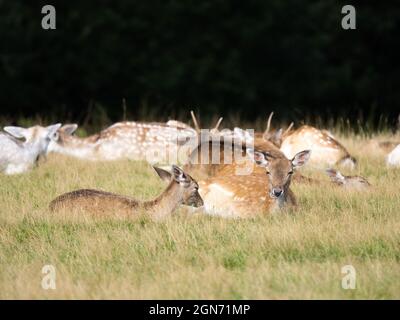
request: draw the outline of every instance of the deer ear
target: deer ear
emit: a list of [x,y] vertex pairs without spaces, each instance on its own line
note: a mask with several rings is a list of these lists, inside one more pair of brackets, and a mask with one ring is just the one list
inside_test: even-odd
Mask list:
[[182,169],[175,165],[172,165],[172,172],[173,178],[176,182],[180,183],[184,183],[189,181],[189,179],[187,175]]
[[66,124],[64,125],[60,128],[64,133],[65,133],[69,135],[71,135],[77,130],[78,126],[77,124]]
[[296,154],[292,160],[292,164],[294,168],[297,168],[303,166],[309,159],[311,154],[311,150],[305,150]]
[[343,183],[345,182],[345,178],[339,171],[329,168],[331,169],[327,169],[326,172],[330,178],[334,181],[341,183]]
[[170,182],[171,178],[171,173],[163,169],[153,166],[154,169],[162,180],[169,182]]
[[248,148],[246,150],[247,155],[258,165],[262,167],[267,167],[269,163],[267,157],[263,152],[255,151],[254,149]]
[[3,130],[14,137],[19,139],[22,138],[27,138],[29,133],[29,130],[25,128],[14,126],[7,126],[3,128]]

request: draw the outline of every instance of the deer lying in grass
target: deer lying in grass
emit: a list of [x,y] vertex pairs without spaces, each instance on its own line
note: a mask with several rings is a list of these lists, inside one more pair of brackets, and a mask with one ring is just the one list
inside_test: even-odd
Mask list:
[[[22,173],[27,171],[34,166],[40,156],[45,155],[50,141],[55,140],[57,130],[60,128],[61,124],[57,124],[46,127],[36,126],[26,128],[11,126],[4,127],[5,133],[0,133],[0,170],[9,175]],[[25,139],[25,141],[17,140],[19,139]]]
[[[286,157],[274,144],[267,141],[255,142],[253,147],[251,141],[246,141],[239,137],[235,138],[223,136],[219,139],[215,139],[201,142],[192,152],[184,166],[184,170],[192,175],[198,180],[214,177],[250,174],[265,174],[264,168],[258,166],[247,156],[246,151],[247,147],[251,146],[260,151],[273,154],[275,158]],[[313,184],[320,182],[314,179],[303,176],[298,172],[296,172],[291,179],[297,183],[304,183]]]
[[301,150],[308,149],[312,151],[312,155],[309,162],[312,165],[316,167],[340,165],[347,166],[354,168],[356,161],[349,153],[344,146],[337,141],[332,135],[326,132],[307,125],[304,125],[287,136],[283,141],[280,149],[289,159]]
[[343,187],[347,189],[351,189],[360,190],[365,189],[371,186],[369,182],[364,177],[358,176],[345,176],[343,175],[338,171],[330,168],[326,170],[326,172],[331,179],[333,183],[339,186]]
[[237,175],[229,176],[218,176],[199,182],[199,191],[204,203],[204,211],[209,214],[227,217],[247,218],[260,214],[270,213],[287,205],[292,206],[296,206],[296,200],[294,195],[290,189],[291,180],[294,170],[304,165],[307,161],[310,155],[310,150],[300,152],[291,160],[290,160],[278,153],[270,152],[259,152],[249,148],[246,152],[256,164],[264,169],[264,174]]
[[57,139],[49,145],[48,152],[55,152],[83,159],[95,161],[98,160],[116,160],[125,158],[135,160],[147,160],[151,163],[177,163],[178,148],[190,139],[196,136],[196,131],[188,126],[180,122],[172,120],[166,123],[157,123],[123,122],[117,123],[103,130],[98,134],[93,135],[86,138],[80,138],[73,135],[78,126],[74,124],[65,125],[59,130]]
[[158,197],[153,200],[142,202],[136,200],[130,197],[102,191],[89,189],[82,189],[63,194],[53,200],[50,204],[50,211],[69,210],[79,210],[100,216],[112,216],[128,218],[137,216],[141,213],[146,213],[152,218],[156,220],[163,218],[171,214],[178,206],[182,204],[190,206],[199,207],[203,205],[203,201],[198,192],[199,187],[196,181],[189,175],[177,166],[172,166],[172,174],[162,169],[154,167],[159,176],[163,179],[169,181],[169,185]]
[[386,162],[388,166],[400,166],[400,144],[399,144],[388,154],[386,158]]

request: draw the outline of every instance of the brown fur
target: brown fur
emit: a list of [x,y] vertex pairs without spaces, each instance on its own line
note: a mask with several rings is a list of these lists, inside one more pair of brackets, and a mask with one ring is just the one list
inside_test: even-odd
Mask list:
[[103,191],[90,189],[82,189],[63,194],[53,200],[50,204],[50,211],[67,210],[80,210],[94,215],[103,216],[110,216],[128,218],[132,218],[139,215],[140,213],[145,212],[151,217],[155,219],[159,219],[169,215],[175,210],[178,205],[183,204],[189,205],[197,207],[204,204],[198,192],[198,183],[188,175],[183,173],[182,177],[178,177],[183,181],[178,182],[176,177],[171,181],[166,189],[155,199],[148,201],[140,202],[130,197]]

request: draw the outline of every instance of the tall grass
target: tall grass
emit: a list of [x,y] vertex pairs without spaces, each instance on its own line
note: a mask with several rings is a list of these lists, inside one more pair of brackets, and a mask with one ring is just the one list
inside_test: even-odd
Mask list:
[[[90,187],[133,196],[142,200],[152,198],[162,191],[165,186],[147,163],[128,161],[90,163],[53,155],[44,163],[27,174],[16,176],[0,176],[0,298],[96,298],[158,298],[279,299],[283,298],[372,299],[400,298],[400,185],[400,169],[386,169],[382,154],[364,151],[365,137],[354,136],[342,137],[343,142],[360,161],[356,173],[366,176],[374,186],[367,192],[346,192],[330,184],[324,174],[306,171],[305,174],[324,179],[327,183],[322,186],[293,185],[293,189],[298,198],[300,208],[294,213],[260,217],[248,220],[234,220],[211,217],[181,209],[162,222],[152,222],[145,217],[129,220],[101,219],[83,215],[73,216],[52,214],[47,210],[49,201],[61,193],[80,188]],[[45,290],[41,287],[42,267],[51,263],[56,269],[56,290]],[[356,290],[346,290],[341,287],[342,278],[341,267],[352,264],[356,271]]]

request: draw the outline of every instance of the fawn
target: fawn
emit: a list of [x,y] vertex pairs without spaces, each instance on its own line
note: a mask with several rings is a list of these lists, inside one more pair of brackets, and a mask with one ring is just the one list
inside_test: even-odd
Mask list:
[[267,213],[272,212],[285,206],[285,205],[296,206],[296,200],[294,195],[290,189],[291,180],[294,170],[304,165],[308,160],[310,156],[310,150],[302,151],[295,155],[291,161],[283,155],[271,152],[262,152],[249,148],[246,151],[248,156],[259,166],[264,169],[264,174],[236,175],[230,175],[213,177],[199,182],[199,191],[204,203],[204,211],[208,214],[226,217],[232,217],[245,218],[254,216],[260,213]]
[[172,167],[172,174],[160,168],[154,167],[159,176],[164,180],[170,181],[168,187],[156,198],[152,200],[141,202],[130,197],[103,191],[90,189],[82,189],[63,194],[54,199],[49,206],[51,211],[66,210],[71,210],[76,209],[91,213],[95,215],[108,215],[127,218],[138,216],[141,212],[145,212],[152,218],[156,220],[163,218],[171,214],[178,206],[182,204],[195,207],[199,207],[203,205],[202,199],[198,192],[199,187],[197,183],[193,178],[178,167],[174,165]]
[[[62,124],[55,124],[47,127],[37,126],[26,128],[11,126],[4,127],[5,133],[0,133],[0,148],[1,152],[0,157],[0,170],[9,175],[22,173],[29,170],[37,161],[40,156],[45,155],[50,141],[56,140],[56,133]],[[25,139],[25,141],[18,140],[20,139]]]

